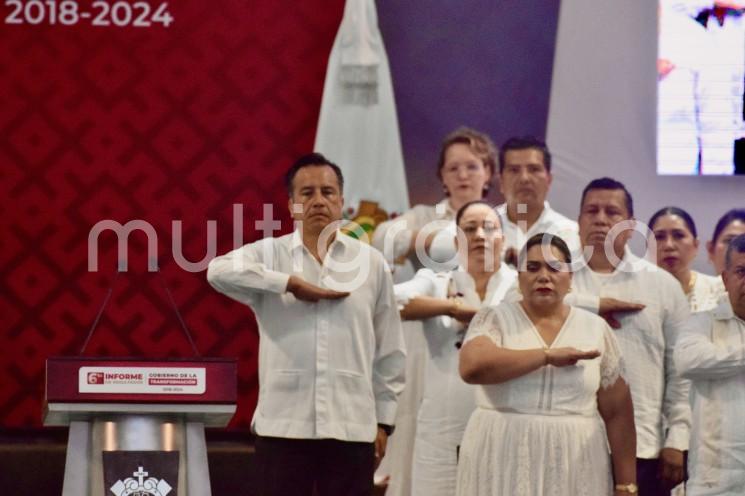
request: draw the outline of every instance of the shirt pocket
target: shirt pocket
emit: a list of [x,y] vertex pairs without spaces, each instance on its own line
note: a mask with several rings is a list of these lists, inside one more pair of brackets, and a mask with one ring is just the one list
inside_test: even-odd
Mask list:
[[268,418],[303,420],[307,417],[307,412],[298,406],[305,403],[301,395],[311,394],[307,386],[308,380],[305,371],[298,369],[278,369],[270,371],[268,379],[263,389],[261,410],[263,415]]
[[660,353],[664,353],[665,343],[662,328],[660,309],[653,303],[643,302],[648,306],[644,309],[637,312],[627,312],[619,314],[619,319],[622,325],[622,329],[614,331],[618,339],[625,342],[629,354],[633,351],[644,352],[654,355]]
[[342,421],[351,423],[368,425],[376,423],[376,417],[375,402],[372,390],[371,379],[358,372],[349,370],[337,369],[335,373],[334,385],[335,405],[339,410],[342,416]]

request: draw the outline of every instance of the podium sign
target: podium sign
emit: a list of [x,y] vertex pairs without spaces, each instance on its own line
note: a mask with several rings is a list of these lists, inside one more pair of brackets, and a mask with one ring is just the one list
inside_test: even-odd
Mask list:
[[78,377],[78,391],[82,393],[114,393],[171,394],[203,394],[205,390],[205,367],[186,367],[182,368],[168,367],[98,367],[80,367]]
[[[211,494],[203,427],[225,427],[235,413],[237,397],[237,363],[235,359],[210,358],[206,359],[160,360],[61,357],[47,359],[44,411],[44,425],[70,425],[63,492],[63,496],[88,496],[117,493],[115,489],[147,487],[160,488],[158,493],[183,496],[207,496]],[[157,459],[175,460],[175,474],[144,476],[159,469],[147,467]],[[119,470],[110,468],[123,460],[127,460]],[[107,475],[118,478],[110,484]],[[164,452],[165,458],[157,457]]]

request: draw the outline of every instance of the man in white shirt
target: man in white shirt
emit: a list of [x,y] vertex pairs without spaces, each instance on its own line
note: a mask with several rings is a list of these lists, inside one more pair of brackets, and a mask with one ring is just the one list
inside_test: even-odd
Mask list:
[[[651,496],[670,494],[670,490],[684,478],[684,451],[688,449],[690,411],[687,400],[688,386],[675,371],[672,357],[675,340],[689,315],[689,307],[679,283],[669,273],[646,261],[635,256],[625,247],[633,229],[633,204],[631,196],[622,183],[609,178],[592,180],[583,191],[579,221],[579,235],[583,250],[582,266],[575,269],[573,277],[573,303],[599,312],[612,322],[626,365],[626,378],[630,385],[634,405],[637,436],[637,477],[640,494]],[[631,308],[603,309],[603,299],[639,303],[635,310]]]
[[502,220],[504,259],[509,263],[515,264],[517,254],[525,243],[532,235],[543,232],[557,235],[562,238],[574,253],[579,248],[577,223],[553,210],[546,199],[552,181],[551,166],[551,155],[544,142],[532,137],[514,137],[507,140],[499,149],[499,161],[500,189],[506,201],[496,209]]
[[657,166],[658,173],[669,175],[697,175],[700,170],[701,141],[706,123],[710,123],[712,114],[700,112],[699,106],[709,107],[711,100],[706,98],[713,88],[706,77],[707,56],[711,53],[711,41],[704,27],[695,19],[699,14],[712,6],[713,0],[659,0],[659,28],[658,51]]
[[733,240],[727,249],[725,269],[721,275],[729,298],[723,298],[717,308],[711,311],[694,314],[679,339],[675,351],[675,362],[681,374],[691,380],[691,400],[693,412],[687,493],[691,496],[740,496],[745,494],[745,423],[742,418],[745,411],[745,235],[740,235]]
[[699,111],[702,115],[701,146],[701,174],[734,174],[735,141],[743,135],[743,93],[745,89],[745,0],[714,0],[714,5],[704,20],[706,27],[706,33],[710,40],[704,72],[699,77],[708,81],[709,90],[701,101]]
[[296,222],[296,231],[277,238],[265,238],[212,260],[206,276],[215,289],[253,309],[259,325],[259,396],[251,427],[256,435],[256,463],[261,496],[311,495],[328,496],[372,494],[374,467],[384,453],[395,415],[398,395],[403,388],[405,355],[400,320],[389,271],[380,252],[338,231],[343,205],[341,169],[318,153],[300,157],[285,176],[290,197],[288,206]]

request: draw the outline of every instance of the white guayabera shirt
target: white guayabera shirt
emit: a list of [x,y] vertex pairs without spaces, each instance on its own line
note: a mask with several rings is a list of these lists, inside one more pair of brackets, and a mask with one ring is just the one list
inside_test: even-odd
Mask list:
[[[259,399],[252,423],[255,433],[264,436],[309,439],[331,438],[348,441],[373,442],[377,433],[377,423],[393,425],[398,395],[404,387],[405,350],[391,277],[381,254],[373,248],[338,232],[321,265],[304,246],[300,234],[296,232],[276,238],[266,238],[239,248],[209,262],[207,278],[215,289],[250,307],[256,315],[259,328]],[[296,275],[317,286],[352,292],[345,298],[311,303],[298,300],[286,291],[289,275]]]
[[619,313],[615,315],[622,327],[614,331],[626,363],[626,378],[629,383],[633,399],[637,439],[637,457],[648,459],[657,458],[661,449],[665,447],[688,450],[690,423],[690,408],[688,402],[689,384],[676,372],[673,360],[674,345],[690,314],[689,304],[677,280],[663,269],[635,256],[627,249],[616,271],[610,274],[596,273],[586,265],[573,273],[572,290],[565,302],[597,311],[600,297],[605,297],[645,304],[645,308],[638,312]]
[[577,223],[552,209],[548,202],[544,202],[544,208],[538,219],[527,231],[523,231],[518,224],[510,221],[507,215],[507,203],[497,206],[496,210],[500,217],[504,237],[503,246],[503,251],[513,248],[519,252],[530,237],[536,234],[545,233],[556,235],[564,240],[572,253],[577,253],[580,246]]
[[687,486],[687,494],[691,496],[742,496],[745,492],[745,396],[745,321],[734,314],[729,299],[722,299],[718,307],[711,311],[694,314],[678,341],[675,352],[675,361],[682,375],[691,380],[691,401],[693,412],[689,466],[690,477]]

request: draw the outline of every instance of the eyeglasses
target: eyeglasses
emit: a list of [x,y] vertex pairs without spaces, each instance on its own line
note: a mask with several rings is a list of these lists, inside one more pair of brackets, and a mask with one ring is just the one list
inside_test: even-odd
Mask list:
[[481,172],[485,168],[479,163],[470,162],[466,163],[453,164],[445,165],[442,170],[444,174],[455,174],[460,173],[461,169],[465,169],[466,173],[471,174],[476,174]]

